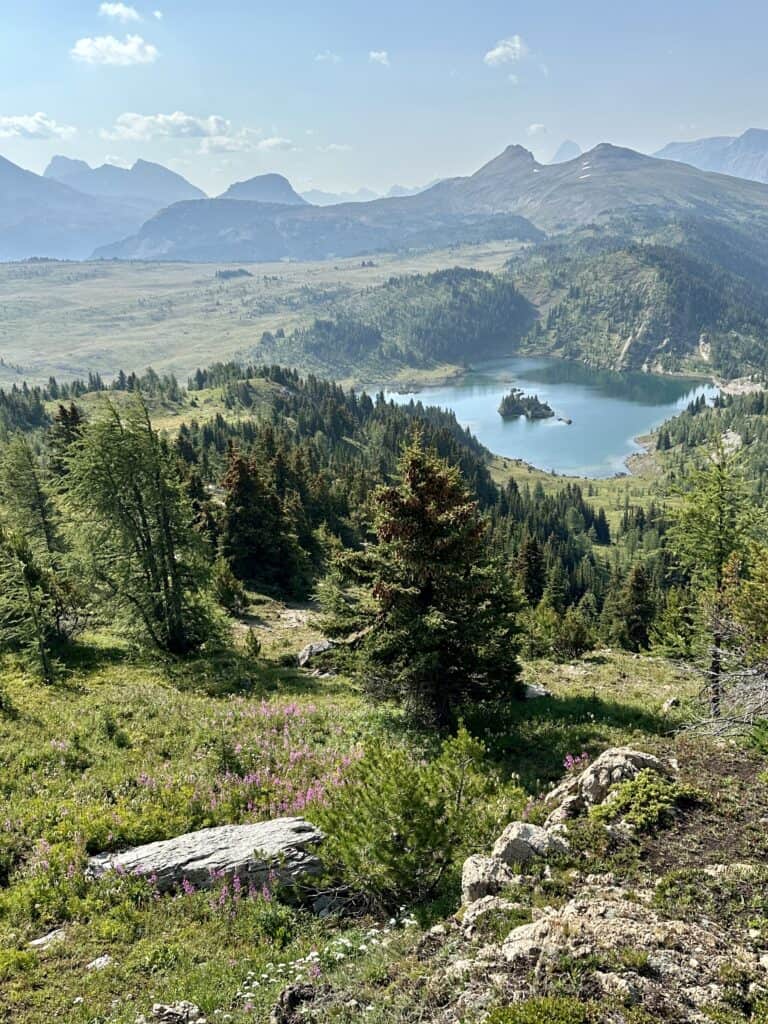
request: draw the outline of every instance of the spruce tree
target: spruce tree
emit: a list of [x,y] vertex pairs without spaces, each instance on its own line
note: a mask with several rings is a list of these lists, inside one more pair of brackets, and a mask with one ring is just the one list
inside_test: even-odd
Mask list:
[[29,544],[23,535],[0,529],[0,641],[4,647],[20,650],[45,683],[53,683],[55,678],[55,663],[52,647],[57,630],[55,601],[52,597],[53,586],[50,574],[38,562]]
[[443,729],[455,725],[457,712],[463,701],[505,698],[516,693],[519,674],[517,628],[518,599],[510,570],[489,556],[486,542],[488,526],[457,470],[426,447],[420,432],[404,449],[398,464],[400,483],[378,489],[373,498],[374,543],[361,552],[338,557],[333,578],[321,592],[330,631],[358,635],[360,664],[372,695],[383,698],[392,697],[402,702],[410,711]]
[[543,553],[540,545],[536,537],[526,534],[521,543],[515,561],[515,566],[522,589],[528,603],[534,606],[540,601],[543,595],[546,581],[546,577]]
[[635,652],[650,647],[650,629],[655,615],[656,607],[648,574],[644,565],[638,563],[630,571],[618,598],[618,638],[622,646],[631,651]]

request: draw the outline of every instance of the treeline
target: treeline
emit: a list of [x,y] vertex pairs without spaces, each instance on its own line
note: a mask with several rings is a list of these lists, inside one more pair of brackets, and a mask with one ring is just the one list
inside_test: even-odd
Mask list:
[[147,397],[173,403],[181,402],[183,395],[175,375],[160,375],[150,367],[143,374],[119,372],[109,384],[105,383],[99,373],[90,372],[87,378],[61,382],[51,375],[46,386],[30,385],[26,382],[19,386],[15,384],[8,390],[0,389],[0,428],[3,432],[22,431],[32,431],[45,426],[51,422],[45,403],[76,400],[87,394],[102,392],[137,392]]
[[737,395],[719,394],[711,405],[701,398],[693,402],[679,415],[663,424],[657,433],[656,448],[665,455],[664,466],[667,477],[674,482],[684,482],[690,468],[716,444],[722,443],[729,449],[738,451],[739,459],[753,495],[762,504],[766,496],[766,485],[768,478],[768,393],[763,390],[747,394]]

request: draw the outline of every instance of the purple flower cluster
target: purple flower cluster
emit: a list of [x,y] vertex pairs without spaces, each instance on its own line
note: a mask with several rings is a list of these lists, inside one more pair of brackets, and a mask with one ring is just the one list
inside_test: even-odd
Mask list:
[[588,752],[583,752],[579,755],[567,754],[563,762],[563,765],[566,771],[581,771],[588,765],[590,758]]

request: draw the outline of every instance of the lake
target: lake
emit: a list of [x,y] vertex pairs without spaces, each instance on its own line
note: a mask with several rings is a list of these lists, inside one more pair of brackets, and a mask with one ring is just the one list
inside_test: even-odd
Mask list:
[[[453,410],[460,423],[470,429],[486,447],[498,455],[520,459],[542,469],[563,474],[600,478],[626,472],[626,458],[642,449],[634,438],[644,435],[687,406],[691,400],[703,394],[712,399],[718,390],[698,380],[638,373],[622,373],[593,369],[582,364],[542,357],[516,357],[480,364],[457,381],[407,394],[387,393],[396,403],[406,403],[412,399]],[[497,411],[501,399],[514,386],[545,401],[555,410],[555,418],[533,421],[522,418],[504,421]],[[558,417],[572,420],[571,425],[558,421]]]

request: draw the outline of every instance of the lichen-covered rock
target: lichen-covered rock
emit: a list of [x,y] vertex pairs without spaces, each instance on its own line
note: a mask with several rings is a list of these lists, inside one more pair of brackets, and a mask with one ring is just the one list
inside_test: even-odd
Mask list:
[[315,657],[328,651],[333,647],[333,642],[327,639],[307,644],[297,656],[297,663],[299,667],[306,667]]
[[[206,1024],[206,1019],[199,1007],[189,1001],[179,1001],[171,1004],[154,1004],[151,1013],[151,1020],[160,1024]],[[143,1014],[136,1018],[136,1024],[149,1024],[149,1020]]]
[[303,818],[283,818],[253,824],[220,826],[185,834],[172,839],[151,843],[118,853],[100,854],[89,858],[88,871],[89,877],[96,878],[111,870],[123,873],[151,876],[155,886],[161,893],[180,887],[185,880],[198,888],[209,888],[217,878],[238,876],[242,882],[259,886],[273,881],[289,887],[301,879],[321,873],[321,863],[315,851],[323,836],[317,828]]
[[464,935],[469,938],[473,937],[485,921],[492,916],[511,914],[525,909],[521,903],[501,897],[488,895],[481,898],[468,905],[461,916],[461,929]]
[[545,803],[554,807],[546,822],[546,827],[562,823],[581,814],[604,801],[613,787],[620,783],[634,779],[641,771],[648,769],[667,777],[674,775],[674,768],[651,754],[628,747],[617,747],[606,750],[580,773],[567,778],[546,796]]
[[[502,944],[502,954],[508,965],[523,977],[529,977],[532,970],[538,978],[554,973],[565,958],[606,965],[601,969],[593,968],[595,980],[607,995],[620,996],[634,1002],[646,1001],[657,1006],[667,1003],[683,1011],[687,1008],[693,1012],[682,1019],[699,1020],[694,1011],[722,998],[725,968],[742,967],[749,972],[761,972],[756,955],[735,945],[730,937],[711,923],[702,924],[664,919],[650,907],[629,899],[624,891],[603,891],[592,894],[585,893],[560,908],[547,908],[535,922],[515,928]],[[631,968],[637,957],[644,958],[645,969],[642,973]]]
[[561,854],[568,850],[568,843],[561,835],[553,833],[539,826],[529,823],[517,821],[509,824],[496,842],[492,850],[492,857],[497,858],[507,865],[525,864],[534,859]]
[[307,1010],[310,1004],[316,1004],[319,999],[327,994],[328,986],[318,986],[307,983],[297,983],[286,988],[281,992],[277,1002],[270,1015],[269,1024],[302,1024],[307,1018]]
[[505,886],[514,884],[517,877],[504,862],[498,858],[479,855],[472,855],[464,863],[462,873],[462,903],[471,904],[488,895],[495,895]]

